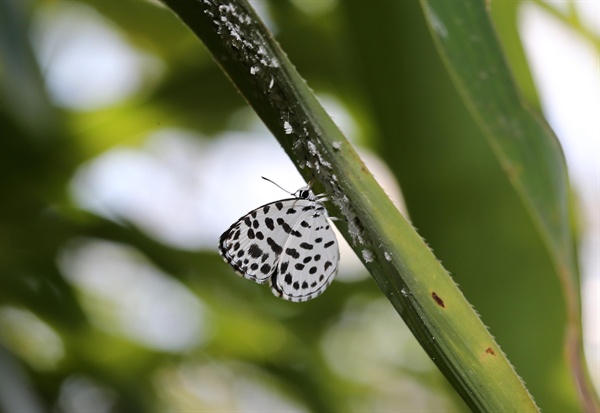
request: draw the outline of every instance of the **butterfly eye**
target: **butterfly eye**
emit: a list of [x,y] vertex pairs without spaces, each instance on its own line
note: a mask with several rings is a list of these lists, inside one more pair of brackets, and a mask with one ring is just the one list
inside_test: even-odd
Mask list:
[[309,196],[309,191],[307,190],[300,190],[298,196],[301,199],[307,199]]

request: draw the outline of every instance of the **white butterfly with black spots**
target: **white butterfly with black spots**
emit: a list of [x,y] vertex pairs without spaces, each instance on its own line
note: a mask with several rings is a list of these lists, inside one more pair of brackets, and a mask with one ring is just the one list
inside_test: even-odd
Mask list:
[[263,205],[242,217],[220,236],[219,253],[241,276],[261,284],[270,281],[271,289],[274,295],[293,302],[303,302],[314,298],[324,292],[337,273],[340,254],[336,237],[329,223],[327,213],[321,202],[324,199],[316,196],[308,185],[291,194],[293,198],[285,199]]

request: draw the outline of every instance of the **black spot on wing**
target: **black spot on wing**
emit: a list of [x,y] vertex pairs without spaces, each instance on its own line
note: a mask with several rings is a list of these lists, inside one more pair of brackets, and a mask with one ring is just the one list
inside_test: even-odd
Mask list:
[[272,238],[268,237],[267,239],[267,243],[270,247],[273,252],[277,255],[279,255],[283,252],[283,248],[275,242]]
[[281,226],[284,232],[285,232],[288,234],[292,233],[293,230],[292,229],[290,225],[281,218],[278,218],[277,220],[277,224]]
[[287,248],[286,250],[286,254],[291,256],[296,259],[300,257],[300,255],[297,251],[296,249],[292,248]]
[[306,250],[311,250],[313,249],[313,245],[305,242],[304,242],[300,244],[300,247]]
[[254,258],[258,258],[259,257],[263,254],[263,250],[256,244],[252,244],[249,248],[248,251],[249,255]]
[[265,224],[269,230],[270,229],[272,232],[274,229],[274,223],[272,218],[267,217],[266,219],[265,217]]
[[282,263],[280,267],[280,271],[281,273],[285,273],[287,270],[289,263],[290,262],[286,261]]
[[324,248],[328,248],[334,244],[336,242],[332,240],[333,241],[330,241],[324,244],[323,246]]

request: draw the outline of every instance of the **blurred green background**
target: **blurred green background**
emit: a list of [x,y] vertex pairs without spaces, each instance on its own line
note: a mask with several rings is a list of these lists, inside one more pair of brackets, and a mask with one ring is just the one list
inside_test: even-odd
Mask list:
[[[262,174],[293,190],[303,185],[294,168],[198,41],[168,10],[154,1],[4,1],[0,2],[1,89],[0,124],[0,408],[7,412],[397,411],[465,411],[465,407],[416,342],[350,250],[342,250],[344,262],[337,280],[323,296],[304,304],[287,303],[272,296],[268,289],[235,276],[215,251],[218,235],[251,208],[284,196],[278,189],[260,180]],[[541,239],[481,133],[465,109],[435,49],[418,2],[267,0],[252,2],[292,61],[392,195],[400,188],[410,219],[460,286],[544,411],[581,411],[563,350],[565,314],[562,292]],[[491,10],[516,80],[530,106],[542,111],[520,37],[525,2],[491,2]],[[597,36],[566,11],[536,1],[525,4],[546,16],[598,50]],[[598,362],[597,357],[589,367],[594,377]]]

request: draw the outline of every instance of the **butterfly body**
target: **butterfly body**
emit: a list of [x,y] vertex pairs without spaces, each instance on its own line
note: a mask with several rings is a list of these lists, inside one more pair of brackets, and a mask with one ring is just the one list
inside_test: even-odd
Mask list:
[[307,301],[321,294],[331,282],[337,273],[339,258],[339,250],[336,238],[327,218],[327,213],[321,202],[307,186],[295,192],[292,197],[266,204],[243,216],[221,235],[219,243],[219,253],[241,276],[261,284],[269,281],[273,294],[287,300],[296,302]]

